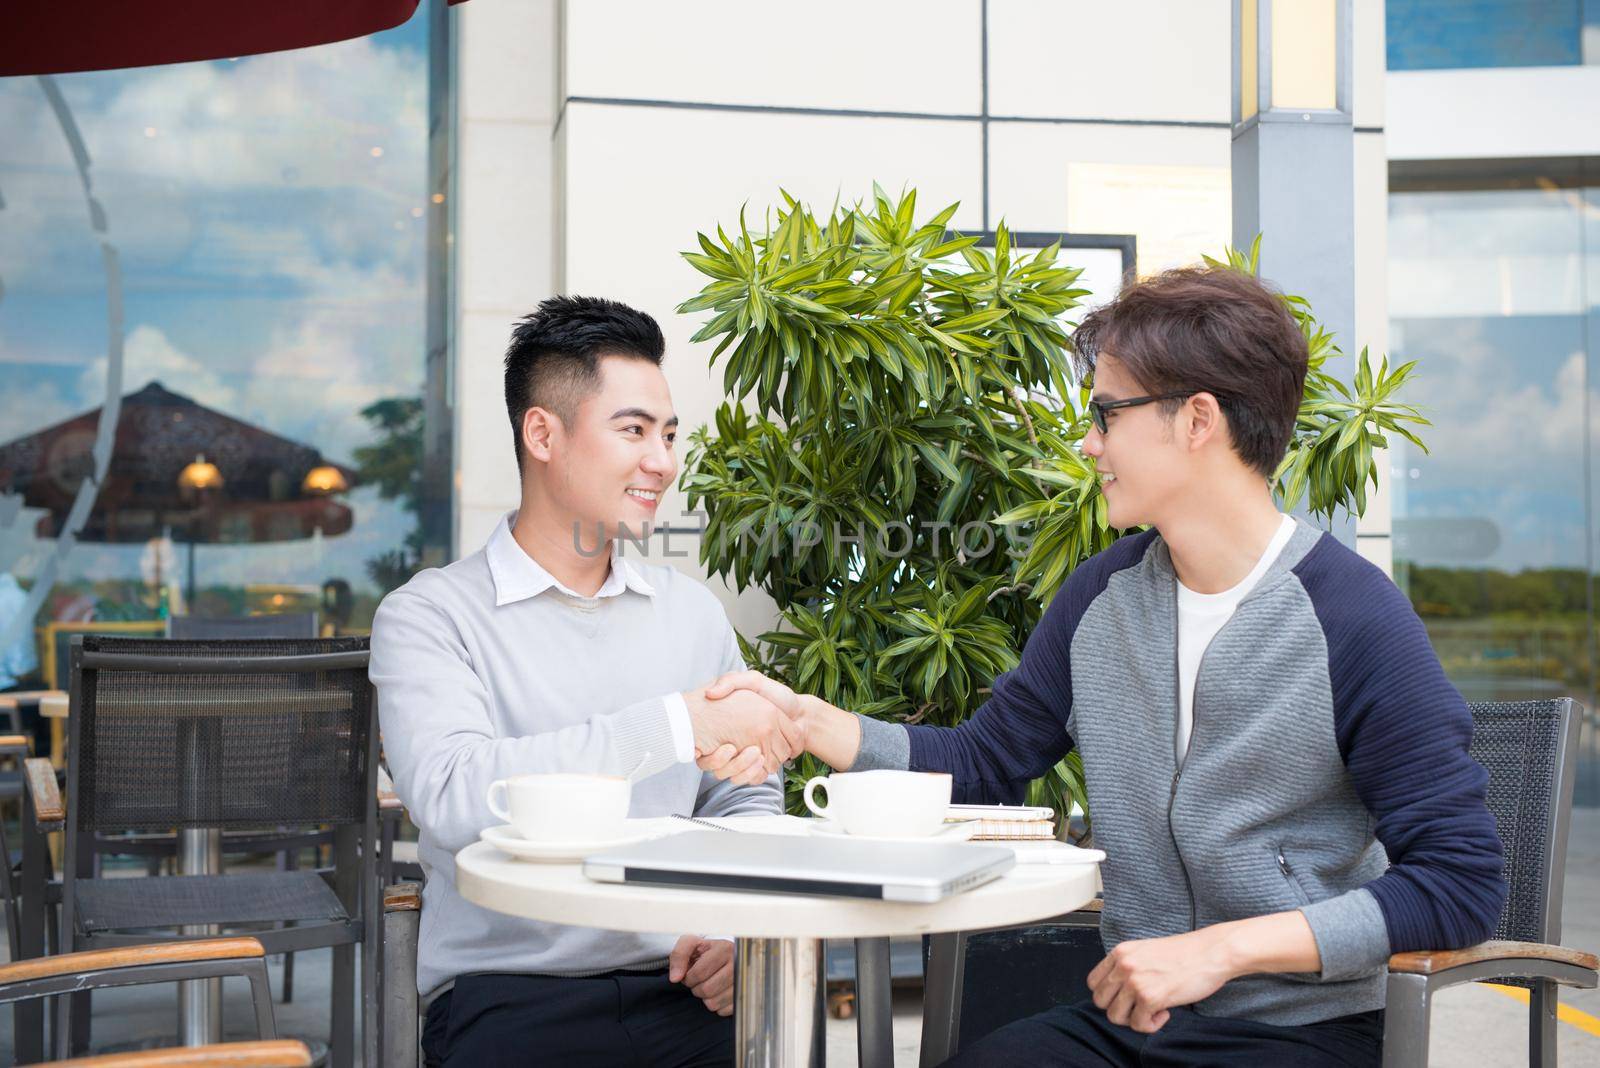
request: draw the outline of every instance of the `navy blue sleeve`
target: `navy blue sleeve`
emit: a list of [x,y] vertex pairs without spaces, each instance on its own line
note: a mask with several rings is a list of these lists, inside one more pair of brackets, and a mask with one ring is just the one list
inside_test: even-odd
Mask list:
[[1066,730],[1072,703],[1070,650],[1078,622],[1114,572],[1138,561],[1155,537],[1154,531],[1119,539],[1113,546],[1080,564],[1054,598],[1025,645],[1018,667],[996,678],[990,699],[969,719],[955,728],[910,725],[910,769],[951,772],[954,780],[954,799],[961,804],[1020,804],[1030,781],[1044,774],[1069,752],[1073,743]]
[[1501,842],[1486,802],[1487,772],[1470,754],[1472,720],[1464,699],[1444,674],[1423,626],[1404,594],[1380,570],[1327,536],[1294,568],[1309,593],[1327,641],[1338,747],[1358,794],[1376,822],[1375,833],[1392,862],[1385,874],[1365,886],[1379,903],[1393,952],[1460,948],[1482,942],[1494,932],[1507,896]]

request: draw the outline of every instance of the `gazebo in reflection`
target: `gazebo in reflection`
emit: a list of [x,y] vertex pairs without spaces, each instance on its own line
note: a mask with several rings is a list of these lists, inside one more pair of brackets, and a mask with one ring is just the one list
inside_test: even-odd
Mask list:
[[[316,448],[296,442],[207,407],[154,381],[122,399],[109,468],[78,540],[103,543],[143,543],[170,533],[188,544],[245,544],[288,541],[347,533],[352,525],[352,511],[334,497],[355,483],[354,471],[326,460]],[[39,538],[58,538],[81,482],[95,470],[92,456],[101,410],[95,409],[0,446],[0,490],[20,495],[25,507],[47,510],[35,527]]]

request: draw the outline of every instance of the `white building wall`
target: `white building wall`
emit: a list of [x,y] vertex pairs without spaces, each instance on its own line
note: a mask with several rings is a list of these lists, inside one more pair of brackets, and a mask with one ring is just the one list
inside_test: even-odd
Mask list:
[[[915,185],[923,211],[961,201],[953,226],[976,230],[1004,218],[1013,229],[1136,234],[1142,274],[1218,252],[1229,239],[1230,0],[1129,0],[1116,4],[990,0],[986,82],[981,0],[821,0],[808,5],[705,0],[691,4],[590,0],[560,4],[498,1],[457,8],[463,78],[460,104],[457,383],[461,500],[459,553],[476,550],[493,519],[516,503],[517,483],[502,404],[499,362],[509,324],[548,292],[597,293],[635,304],[657,315],[668,337],[667,375],[686,431],[707,422],[722,399],[719,374],[708,369],[709,348],[688,344],[699,322],[672,311],[705,281],[681,257],[700,231],[737,225],[740,208],[760,221],[783,189],[818,206],[870,196],[874,180],[891,192]],[[1363,328],[1385,324],[1382,239],[1386,175],[1379,132],[1358,148],[1358,174],[1373,187],[1358,194],[1358,253],[1379,280],[1361,290]],[[770,627],[774,607],[759,591],[738,595],[710,581],[747,636]],[[1382,77],[1382,1],[1362,4],[1378,14],[1358,21],[1357,34],[1379,34],[1358,50],[1358,88]],[[694,537],[673,536],[674,565],[701,577]],[[693,526],[676,491],[663,502],[663,521]],[[1358,90],[1358,122],[1381,126],[1381,80],[1365,113]],[[513,36],[524,43],[511,62],[497,48]],[[983,216],[986,161],[989,213]]]
[[511,323],[557,289],[554,134],[558,111],[557,0],[496,0],[452,8],[455,41],[456,133],[453,228],[455,258],[454,401],[455,422],[456,557],[481,548],[499,517],[518,504],[519,483],[503,389],[503,355]]

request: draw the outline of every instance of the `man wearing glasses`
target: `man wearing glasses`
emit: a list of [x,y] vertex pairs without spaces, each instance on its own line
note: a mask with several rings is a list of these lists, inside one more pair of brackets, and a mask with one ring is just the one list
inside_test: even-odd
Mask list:
[[1381,1059],[1384,965],[1392,952],[1470,946],[1491,934],[1505,901],[1501,845],[1485,801],[1487,772],[1469,756],[1470,712],[1446,677],[1408,600],[1383,573],[1328,535],[1279,512],[1268,482],[1286,452],[1303,393],[1308,347],[1280,297],[1252,277],[1229,269],[1175,271],[1136,284],[1086,319],[1073,338],[1078,373],[1094,385],[1083,452],[1095,460],[1112,527],[1142,528],[1079,566],[1051,603],[1015,669],[995,680],[991,700],[959,728],[898,725],[862,718],[748,672],[722,679],[708,694],[752,688],[801,717],[808,749],[837,769],[906,768],[953,773],[961,801],[1018,804],[1026,786],[1075,747],[1082,753],[1104,883],[1104,960],[1092,971],[1084,999],[1007,1026],[962,1051],[951,1064],[1377,1065]]

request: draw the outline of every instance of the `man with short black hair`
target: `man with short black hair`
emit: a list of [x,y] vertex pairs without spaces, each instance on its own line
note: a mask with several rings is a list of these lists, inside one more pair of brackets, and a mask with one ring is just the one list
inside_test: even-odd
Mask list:
[[418,956],[418,988],[430,1000],[422,1046],[429,1065],[597,1064],[722,1065],[732,1061],[732,943],[700,936],[639,935],[541,923],[496,913],[465,901],[455,887],[454,855],[496,822],[485,800],[491,781],[526,773],[579,772],[634,776],[630,816],[777,814],[783,798],[776,770],[801,747],[801,732],[787,714],[752,692],[709,701],[701,684],[742,666],[736,635],[711,591],[670,567],[642,565],[612,552],[619,536],[642,537],[677,471],[674,447],[678,423],[661,364],[666,343],[652,317],[611,300],[556,296],[515,326],[505,360],[505,396],[521,478],[521,506],[499,523],[484,549],[444,568],[425,570],[383,600],[374,619],[370,674],[378,692],[385,751],[398,793],[420,831],[419,856],[426,878]]
[[996,678],[991,699],[960,727],[902,726],[856,716],[749,672],[718,681],[712,695],[749,687],[802,716],[808,749],[837,769],[905,768],[953,773],[960,800],[1011,804],[1074,747],[1081,752],[1104,881],[1103,938],[1109,954],[1089,976],[1091,998],[1011,1024],[964,1049],[951,1064],[1375,1065],[1380,1062],[1386,961],[1392,952],[1465,947],[1489,937],[1505,902],[1501,844],[1485,801],[1487,772],[1468,755],[1472,721],[1406,598],[1382,572],[1328,535],[1279,512],[1269,482],[1292,436],[1307,371],[1307,345],[1281,297],[1250,276],[1226,269],[1187,269],[1141,281],[1087,317],[1073,338],[1078,373],[1094,387],[1083,451],[1095,460],[1111,527],[1145,528],[1081,564],[1051,602],[1015,670]]

